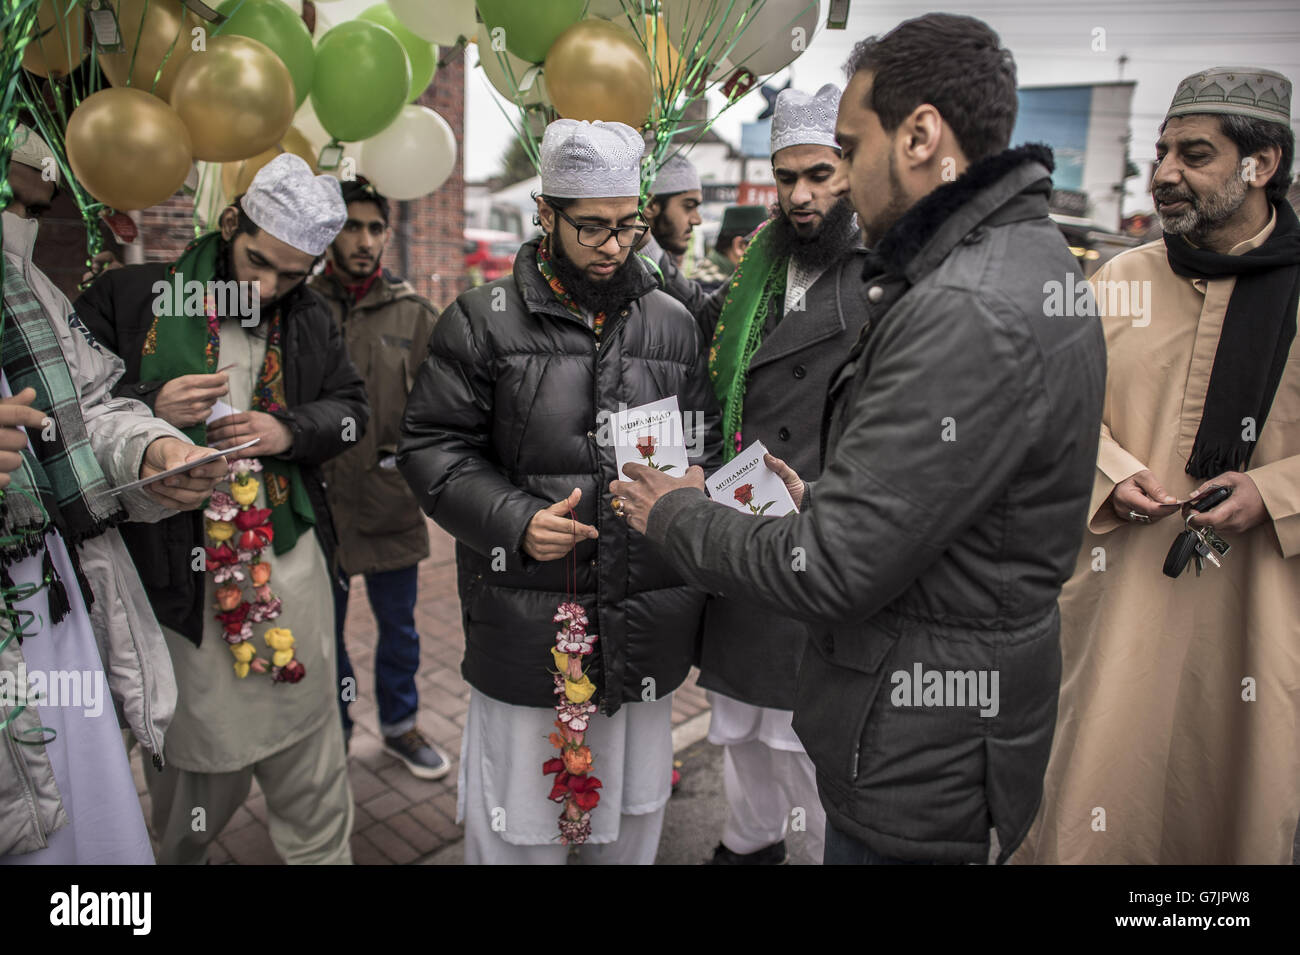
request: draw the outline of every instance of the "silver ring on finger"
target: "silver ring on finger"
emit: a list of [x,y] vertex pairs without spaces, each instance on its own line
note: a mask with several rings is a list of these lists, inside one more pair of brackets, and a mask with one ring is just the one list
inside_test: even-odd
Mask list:
[[1130,521],[1145,524],[1149,524],[1151,520],[1149,516],[1144,514],[1141,514],[1131,509],[1128,514]]

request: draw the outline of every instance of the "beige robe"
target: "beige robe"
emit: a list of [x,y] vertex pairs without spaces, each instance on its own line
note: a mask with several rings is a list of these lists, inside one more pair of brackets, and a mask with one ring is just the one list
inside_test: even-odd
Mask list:
[[[1202,482],[1184,472],[1202,414],[1213,362],[1234,278],[1206,282],[1176,276],[1168,265],[1163,240],[1121,254],[1092,278],[1099,297],[1106,294],[1105,280],[1149,282],[1149,326],[1131,315],[1105,317],[1109,372],[1089,530],[1074,575],[1061,594],[1063,668],[1058,722],[1038,819],[1012,861],[1046,863],[1289,863],[1300,807],[1300,448],[1300,336],[1295,341],[1248,471],[1272,519],[1243,534],[1225,535],[1232,548],[1219,570],[1208,565],[1199,580],[1191,568],[1176,581],[1162,575],[1163,559],[1184,521],[1179,513],[1148,525],[1120,521],[1106,501],[1117,483],[1148,467],[1169,493],[1185,499]],[[1272,220],[1262,232],[1231,250],[1236,255],[1261,245],[1274,228]]]
[[[270,627],[288,627],[295,637],[295,656],[307,670],[299,684],[274,684],[268,674],[252,673],[241,679],[234,672],[234,659],[216,618],[215,586],[211,574],[205,574],[205,617],[202,643],[198,648],[181,633],[163,627],[178,683],[178,709],[166,739],[166,760],[176,768],[192,772],[227,773],[251,766],[322,730],[328,720],[338,720],[336,661],[332,590],[325,558],[314,530],[301,534],[292,550],[278,556],[270,546],[262,554],[272,569],[271,590],[283,599],[282,615],[274,621],[252,625],[258,656],[271,657],[263,636]],[[234,363],[229,372],[229,401],[240,411],[249,410],[254,383],[264,360],[267,340],[230,320],[222,322],[218,367]],[[263,472],[255,474],[260,486],[254,507],[268,508]]]

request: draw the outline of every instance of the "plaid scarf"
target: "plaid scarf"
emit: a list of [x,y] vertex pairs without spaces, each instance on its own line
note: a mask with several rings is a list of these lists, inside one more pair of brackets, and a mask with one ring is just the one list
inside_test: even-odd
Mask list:
[[[3,292],[3,327],[0,333],[0,359],[13,394],[31,386],[37,394],[32,406],[45,414],[53,426],[29,435],[29,446],[21,451],[21,467],[12,473],[8,489],[0,493],[0,568],[45,550],[44,576],[51,589],[50,607],[55,623],[67,612],[66,600],[42,539],[51,526],[62,535],[75,566],[75,544],[99,535],[127,517],[120,503],[106,494],[110,486],[90,446],[75,386],[56,335],[39,302],[17,270],[5,269]],[[0,572],[0,582],[9,587],[7,569]]]

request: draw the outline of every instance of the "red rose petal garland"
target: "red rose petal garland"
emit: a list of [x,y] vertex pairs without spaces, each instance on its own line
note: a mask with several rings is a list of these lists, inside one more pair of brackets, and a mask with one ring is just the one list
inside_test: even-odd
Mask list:
[[548,798],[564,804],[558,821],[561,845],[581,845],[591,834],[590,816],[600,799],[601,780],[590,773],[594,758],[584,741],[590,721],[597,711],[597,705],[590,701],[596,689],[584,670],[582,660],[594,651],[597,635],[587,631],[588,621],[584,607],[576,602],[576,554],[572,551],[573,582],[570,599],[558,606],[553,622],[560,624],[552,654],[558,672],[553,672],[554,692],[561,699],[555,706],[557,718],[554,724],[557,731],[550,734],[549,741],[560,750],[560,755],[543,763],[543,775],[557,774]]
[[[223,628],[223,636],[233,653],[236,677],[245,678],[250,672],[269,673],[275,683],[299,683],[306,670],[294,657],[294,638],[288,628],[269,628],[263,636],[272,653],[270,660],[258,656],[251,625],[271,621],[281,616],[282,600],[270,590],[271,566],[260,559],[263,551],[273,540],[269,509],[254,507],[260,484],[251,474],[263,470],[259,460],[250,458],[231,462],[228,475],[228,491],[214,491],[204,512],[206,534],[212,546],[206,547],[206,570],[213,575],[218,619]],[[254,600],[245,598],[245,580],[252,588]]]

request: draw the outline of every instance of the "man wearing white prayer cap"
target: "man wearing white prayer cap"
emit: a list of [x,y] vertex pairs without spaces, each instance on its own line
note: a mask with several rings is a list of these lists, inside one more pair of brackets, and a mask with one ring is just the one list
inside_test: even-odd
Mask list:
[[[779,199],[776,213],[754,231],[735,273],[712,294],[665,266],[665,288],[693,312],[710,347],[711,379],[723,411],[724,455],[729,459],[758,442],[800,474],[819,475],[822,408],[831,378],[851,348],[868,316],[860,274],[864,256],[850,203],[834,194],[830,185],[841,159],[834,135],[840,89],[828,83],[812,95],[789,87],[777,96],[771,131],[771,161]],[[756,609],[750,601],[712,594],[707,605],[701,645],[700,685],[707,689],[712,710],[709,739],[723,748],[728,813],[712,864],[781,864],[792,854],[801,861],[821,862],[825,819],[817,793],[815,769],[793,727],[795,673],[806,642],[805,623]],[[804,809],[805,832],[786,843],[795,809]]]
[[[165,770],[147,773],[160,863],[200,863],[257,781],[266,799],[271,838],[280,856],[288,863],[349,863],[353,808],[338,706],[331,577],[336,539],[319,466],[358,440],[370,416],[364,388],[326,304],[303,283],[344,223],[347,210],[334,177],[316,175],[301,157],[281,153],[257,173],[248,191],[220,214],[218,230],[197,238],[175,262],[138,265],[107,271],[77,300],[76,309],[98,340],[123,358],[127,371],[114,390],[148,403],[157,415],[199,442],[226,449],[257,441],[232,455],[231,471],[201,515],[180,515],[153,526],[128,526],[124,535],[163,631],[176,673],[179,701],[165,744]],[[192,825],[201,806],[205,825]]]
[[698,172],[692,163],[681,153],[675,153],[661,164],[651,188],[646,213],[651,225],[651,237],[641,251],[659,266],[665,256],[671,256],[675,266],[689,248],[694,227],[703,224],[699,209],[703,201],[702,188]]
[[[671,699],[692,664],[703,598],[630,533],[607,489],[617,472],[608,414],[675,397],[684,427],[660,429],[658,441],[683,445],[690,463],[715,467],[720,447],[716,407],[696,326],[684,308],[661,290],[642,258],[630,253],[648,228],[638,210],[643,143],[638,132],[622,124],[561,119],[547,127],[542,141],[538,221],[545,234],[520,248],[512,275],[464,293],[440,316],[405,411],[398,466],[428,514],[455,539],[466,649],[461,672],[471,688],[460,762],[458,815],[465,828],[466,863],[564,864],[574,844],[588,862],[650,864],[655,859],[672,770]],[[664,460],[659,445],[642,442],[643,453]]]

